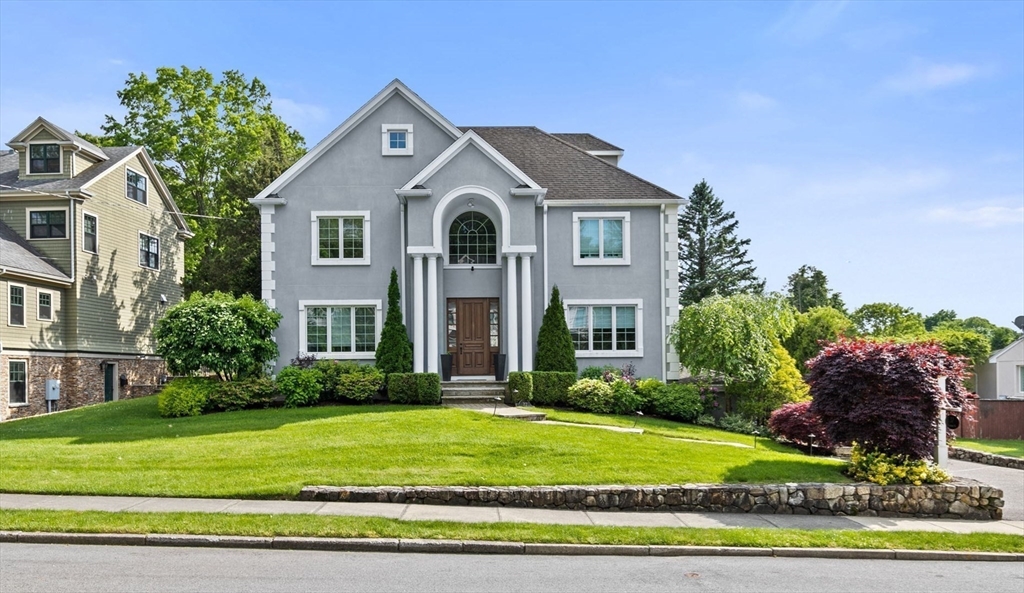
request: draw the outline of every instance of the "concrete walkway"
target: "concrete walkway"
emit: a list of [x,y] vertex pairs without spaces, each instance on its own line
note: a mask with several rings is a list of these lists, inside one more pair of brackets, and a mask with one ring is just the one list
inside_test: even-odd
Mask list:
[[414,521],[435,520],[442,521],[491,523],[500,522],[578,525],[656,527],[806,529],[832,529],[886,531],[925,531],[949,533],[998,533],[1024,536],[1024,521],[970,521],[818,516],[709,513],[645,513],[576,511],[518,508],[447,506],[379,503],[352,503],[266,500],[39,495],[17,494],[0,494],[0,510],[33,509],[119,512],[193,512],[279,515],[284,514],[305,514],[347,516],[369,516]]

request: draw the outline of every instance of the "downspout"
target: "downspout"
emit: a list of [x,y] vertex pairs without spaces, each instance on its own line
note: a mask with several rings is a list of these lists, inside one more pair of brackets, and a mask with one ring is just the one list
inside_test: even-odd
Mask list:
[[542,224],[543,230],[543,269],[544,297],[543,302],[549,300],[550,292],[548,274],[548,206],[545,202],[543,206],[543,220]]
[[76,226],[77,220],[75,210],[75,199],[71,197],[66,190],[69,201],[69,205],[70,219],[69,223],[70,237],[70,274],[73,284],[77,279],[75,270],[76,268]]
[[404,320],[408,320],[408,316],[405,307],[405,295],[407,286],[406,281],[406,261],[407,257],[406,250],[406,230],[407,203],[405,199],[400,197],[399,199],[400,207],[400,271],[401,275],[400,288],[400,309]]
[[663,383],[667,381],[668,351],[666,329],[667,317],[666,319],[667,300],[666,287],[667,283],[666,276],[666,247],[667,243],[665,215],[666,211],[666,207],[663,203],[660,207],[659,220],[659,234],[661,245],[659,250],[661,263],[659,276],[660,280],[659,294],[661,295],[659,306],[661,313],[661,350]]

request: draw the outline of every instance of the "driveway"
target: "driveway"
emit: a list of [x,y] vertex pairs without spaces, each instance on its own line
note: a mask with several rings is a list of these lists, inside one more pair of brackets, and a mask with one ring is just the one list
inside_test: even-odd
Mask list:
[[950,459],[948,471],[953,475],[960,477],[973,479],[1001,489],[1003,490],[1005,500],[1003,519],[1019,521],[1024,520],[1024,471],[958,460]]

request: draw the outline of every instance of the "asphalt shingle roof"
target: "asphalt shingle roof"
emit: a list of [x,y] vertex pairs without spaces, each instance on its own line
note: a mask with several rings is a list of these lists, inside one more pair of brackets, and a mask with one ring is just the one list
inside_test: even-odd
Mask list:
[[0,190],[23,189],[44,192],[62,193],[66,191],[75,191],[116,165],[123,159],[139,148],[131,146],[128,147],[118,147],[96,148],[107,156],[108,160],[95,164],[73,178],[69,179],[56,179],[18,178],[18,154],[14,153],[0,156]]
[[546,200],[572,200],[576,199],[605,200],[665,199],[678,200],[682,198],[658,186],[589,154],[580,148],[558,137],[534,127],[465,127],[462,131],[473,130],[542,187],[547,188]]
[[624,150],[589,133],[551,133],[550,135],[565,141],[585,151],[622,151]]
[[36,249],[4,222],[0,221],[0,268],[8,268],[25,272],[52,277],[59,280],[71,281],[70,277],[53,264],[40,252]]

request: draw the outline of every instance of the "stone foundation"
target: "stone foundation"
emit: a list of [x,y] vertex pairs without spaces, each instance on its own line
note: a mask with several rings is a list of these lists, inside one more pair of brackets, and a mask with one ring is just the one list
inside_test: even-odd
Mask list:
[[956,459],[978,463],[1015,469],[1024,470],[1024,459],[993,454],[969,449],[954,447],[949,447],[949,457]]
[[652,486],[546,486],[524,487],[349,487],[309,486],[302,489],[299,498],[303,500],[513,507],[584,510],[753,513],[765,514],[846,515],[986,520],[1001,520],[1003,506],[1002,491],[972,480],[959,479],[949,484],[927,485],[825,484],[820,483],[759,485],[740,484],[722,485],[697,484]]
[[[0,419],[14,419],[46,413],[45,384],[47,379],[57,379],[61,381],[61,391],[57,409],[64,410],[104,402],[104,371],[100,363],[116,363],[115,399],[128,399],[154,394],[159,388],[159,379],[167,373],[164,361],[156,358],[141,359],[132,356],[93,358],[38,354],[24,355],[6,352],[0,355]],[[28,375],[27,405],[9,405],[8,360],[26,360]],[[127,385],[121,386],[119,379],[120,374],[127,378]]]

